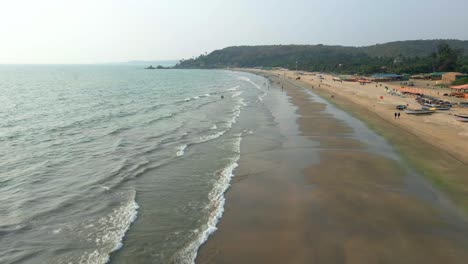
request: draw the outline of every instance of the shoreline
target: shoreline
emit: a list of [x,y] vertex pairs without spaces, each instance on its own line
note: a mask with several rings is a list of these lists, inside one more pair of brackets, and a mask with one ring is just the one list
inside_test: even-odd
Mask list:
[[[398,158],[392,158],[372,149],[367,142],[354,136],[358,132],[347,123],[326,110],[328,105],[316,100],[303,89],[296,87],[294,83],[281,83],[266,77],[280,86],[273,85],[270,91],[288,99],[289,108],[278,102],[271,104],[276,125],[283,139],[274,146],[263,149],[263,138],[257,133],[243,140],[241,148],[241,158],[230,188],[226,193],[225,213],[218,224],[218,229],[199,250],[196,263],[374,263],[379,262],[398,263],[461,263],[468,255],[464,248],[468,243],[465,238],[468,228],[464,217],[450,206],[439,201],[441,197],[428,185],[421,183]],[[284,95],[280,85],[284,85],[287,95]],[[382,148],[382,152],[390,151]]]
[[[434,185],[449,196],[464,212],[468,215],[468,179],[465,174],[468,169],[468,133],[468,126],[464,126],[465,131],[448,131],[448,129],[426,121],[421,122],[418,119],[427,117],[412,117],[403,113],[402,120],[393,120],[392,113],[397,111],[389,107],[393,106],[392,102],[383,104],[376,99],[366,98],[349,89],[341,89],[340,84],[328,81],[323,82],[308,79],[297,81],[292,78],[296,72],[288,71],[286,75],[288,81],[302,86],[307,89],[312,91],[328,102],[342,109],[362,121],[375,132],[386,139],[407,162],[414,167]],[[247,70],[259,74],[273,74],[269,71]],[[353,89],[361,85],[351,83]],[[374,88],[374,84],[369,84],[369,88]],[[388,95],[381,92],[383,96],[388,97]],[[440,133],[440,129],[445,130]],[[445,144],[445,140],[450,141]],[[458,124],[462,126],[467,124]]]

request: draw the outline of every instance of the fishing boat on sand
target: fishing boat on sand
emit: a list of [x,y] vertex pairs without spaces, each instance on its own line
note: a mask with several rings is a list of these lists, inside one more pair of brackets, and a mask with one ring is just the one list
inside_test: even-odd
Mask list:
[[418,115],[428,115],[432,114],[436,112],[435,110],[431,110],[422,109],[418,110],[405,110],[406,115],[407,114]]
[[422,109],[427,110],[450,110],[451,108],[450,106],[446,105],[436,105],[424,104],[422,107]]
[[456,120],[462,122],[468,122],[468,115],[454,114]]
[[407,106],[405,105],[397,105],[396,108],[398,110],[403,110],[407,109]]

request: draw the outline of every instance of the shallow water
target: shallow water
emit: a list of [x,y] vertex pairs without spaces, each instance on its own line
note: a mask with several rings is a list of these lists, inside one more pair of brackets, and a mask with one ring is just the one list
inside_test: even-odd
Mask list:
[[242,139],[248,132],[236,125],[236,119],[248,105],[261,104],[269,86],[264,78],[246,73],[235,73],[227,71],[170,70],[166,71],[149,71],[127,66],[20,66],[0,66],[0,195],[0,263],[107,263],[162,263],[167,262],[192,263],[199,246],[215,228],[216,222],[223,212],[224,192],[228,186],[239,155],[239,146]]

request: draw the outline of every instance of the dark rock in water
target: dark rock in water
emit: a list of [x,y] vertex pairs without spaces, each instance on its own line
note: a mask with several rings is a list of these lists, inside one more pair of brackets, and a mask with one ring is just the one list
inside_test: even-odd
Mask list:
[[169,67],[166,67],[159,65],[156,67],[154,67],[151,65],[148,67],[144,69],[169,69]]

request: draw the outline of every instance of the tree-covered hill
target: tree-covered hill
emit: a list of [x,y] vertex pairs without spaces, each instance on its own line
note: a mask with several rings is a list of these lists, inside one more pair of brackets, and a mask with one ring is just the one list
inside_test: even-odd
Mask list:
[[468,71],[468,64],[466,58],[468,54],[468,41],[450,40],[417,40],[415,41],[402,41],[363,47],[354,47],[319,45],[280,45],[258,46],[238,46],[225,48],[199,57],[181,61],[175,68],[213,68],[236,67],[282,67],[302,70],[350,73],[370,73],[384,70],[388,71],[413,73],[418,72],[429,72],[433,70],[439,70],[437,53],[442,43],[448,44],[449,48],[457,54],[457,62],[450,65],[450,70]]
[[454,40],[411,40],[407,41],[401,41],[391,42],[383,44],[378,44],[370,46],[360,48],[367,54],[374,57],[394,57],[398,56],[413,57],[418,57],[429,56],[431,53],[436,52],[438,47],[440,43],[446,43],[454,49],[458,50],[462,50],[462,55],[468,56],[468,41]]

